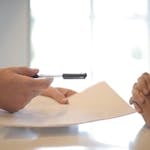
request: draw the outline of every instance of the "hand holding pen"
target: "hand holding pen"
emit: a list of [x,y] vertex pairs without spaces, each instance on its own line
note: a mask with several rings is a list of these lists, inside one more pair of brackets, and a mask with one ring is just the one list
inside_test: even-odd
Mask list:
[[[32,99],[33,98],[41,94],[45,96],[51,97],[60,103],[63,104],[67,103],[67,97],[77,92],[74,91],[69,89],[61,88],[54,88],[49,85],[52,83],[53,79],[54,76],[45,76],[48,78],[40,78],[36,81],[33,77],[38,78],[36,77],[40,77],[38,74],[39,70],[37,69],[32,69],[28,67],[9,67],[7,68],[0,68],[0,92],[1,90],[0,99],[0,109],[2,109],[12,113],[24,108]],[[86,76],[86,74],[79,76],[81,75],[76,74],[75,76],[71,74],[71,75],[66,74],[61,76],[61,77],[69,79],[74,79],[74,77],[79,79],[87,77]]]
[[[54,98],[57,101],[62,104],[67,104],[69,103],[68,98],[70,96],[76,93],[76,91],[70,89],[57,87],[57,88],[50,87],[42,93],[42,95]],[[87,75],[86,73],[75,74],[65,73],[61,75],[43,75],[39,74],[41,75],[36,74],[32,77],[35,78],[48,78],[50,79],[60,77],[64,79],[84,79],[88,76]]]
[[45,90],[49,87],[53,80],[52,79],[42,78],[38,80],[33,79],[32,76],[33,76],[38,73],[39,70],[37,69],[33,69],[26,67],[9,67],[7,68],[1,68],[0,71],[0,92],[1,90],[0,99],[0,108],[12,113],[13,112],[19,111],[19,110],[24,108],[32,99],[34,97],[39,95]]

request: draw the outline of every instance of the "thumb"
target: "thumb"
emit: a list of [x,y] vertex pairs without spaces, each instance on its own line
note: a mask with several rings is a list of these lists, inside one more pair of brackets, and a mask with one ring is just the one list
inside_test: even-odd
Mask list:
[[39,72],[39,70],[38,69],[34,69],[27,67],[15,67],[14,69],[16,73],[23,75],[29,76],[33,76]]
[[68,102],[68,100],[63,93],[61,93],[58,89],[51,87],[50,87],[42,93],[43,96],[47,96],[52,98],[56,100],[58,102],[62,104],[67,104]]

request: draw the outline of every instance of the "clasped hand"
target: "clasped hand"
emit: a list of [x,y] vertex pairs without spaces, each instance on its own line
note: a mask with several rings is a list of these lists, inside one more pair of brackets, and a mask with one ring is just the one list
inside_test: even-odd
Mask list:
[[146,123],[146,125],[150,127],[150,74],[148,73],[143,73],[138,79],[136,83],[133,85],[132,92],[132,96],[130,100],[130,104],[133,104],[135,108],[137,111],[137,112],[141,113]]

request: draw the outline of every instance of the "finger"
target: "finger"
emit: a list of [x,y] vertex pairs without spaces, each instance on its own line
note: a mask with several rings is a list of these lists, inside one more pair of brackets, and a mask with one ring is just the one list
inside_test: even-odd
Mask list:
[[136,93],[135,92],[135,90],[138,90],[137,86],[137,82],[136,84],[135,82],[132,88],[132,94]]
[[129,101],[129,102],[132,106],[133,103],[135,109],[136,109],[137,112],[142,113],[143,111],[142,107],[138,104],[136,100],[132,99],[134,98],[132,96]]
[[146,82],[147,73],[143,73],[138,79],[138,81],[137,85],[138,89],[142,91],[144,95],[147,94],[148,90],[148,88]]
[[137,88],[141,91],[142,91],[145,96],[148,92],[149,91],[146,83],[145,76],[143,75],[139,78],[138,79]]
[[66,104],[69,103],[68,100],[63,93],[61,93],[58,89],[51,87],[49,87],[49,88],[45,90],[42,94],[42,95],[50,97],[54,99],[58,102],[62,104]]
[[133,104],[133,100],[132,96],[129,100],[129,104],[132,105]]
[[57,89],[62,93],[66,96],[64,97],[68,97],[77,93],[76,91],[70,89],[62,88],[58,87]]
[[143,111],[141,107],[140,108],[140,104],[139,106],[138,104],[134,102],[134,104],[133,102],[134,107],[138,113],[142,113]]
[[27,67],[14,67],[14,69],[16,72],[17,73],[22,75],[31,76],[31,77],[38,73],[40,71],[38,69],[34,69]]
[[143,104],[145,100],[145,97],[142,92],[141,92],[136,88],[134,88],[132,92],[133,96],[132,96],[134,100],[136,100],[139,104]]
[[[48,78],[50,79],[44,78],[40,79],[42,78],[33,79],[35,78],[30,78],[29,83],[30,82],[29,85],[30,83],[32,87],[36,89],[47,89],[53,81],[53,78]],[[31,83],[30,81],[31,80]]]
[[150,74],[146,73],[143,74],[143,79],[145,83],[145,87],[144,85],[143,90],[144,95],[149,95],[150,93]]

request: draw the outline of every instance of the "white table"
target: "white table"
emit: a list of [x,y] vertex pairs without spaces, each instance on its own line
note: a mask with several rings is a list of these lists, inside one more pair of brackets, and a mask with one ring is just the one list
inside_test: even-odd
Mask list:
[[30,128],[0,127],[0,150],[60,150],[58,149],[65,150],[150,150],[150,130],[144,127],[144,122],[142,118],[139,114],[135,113],[123,117],[106,120],[102,120],[100,121],[83,124],[67,127],[45,128]]

